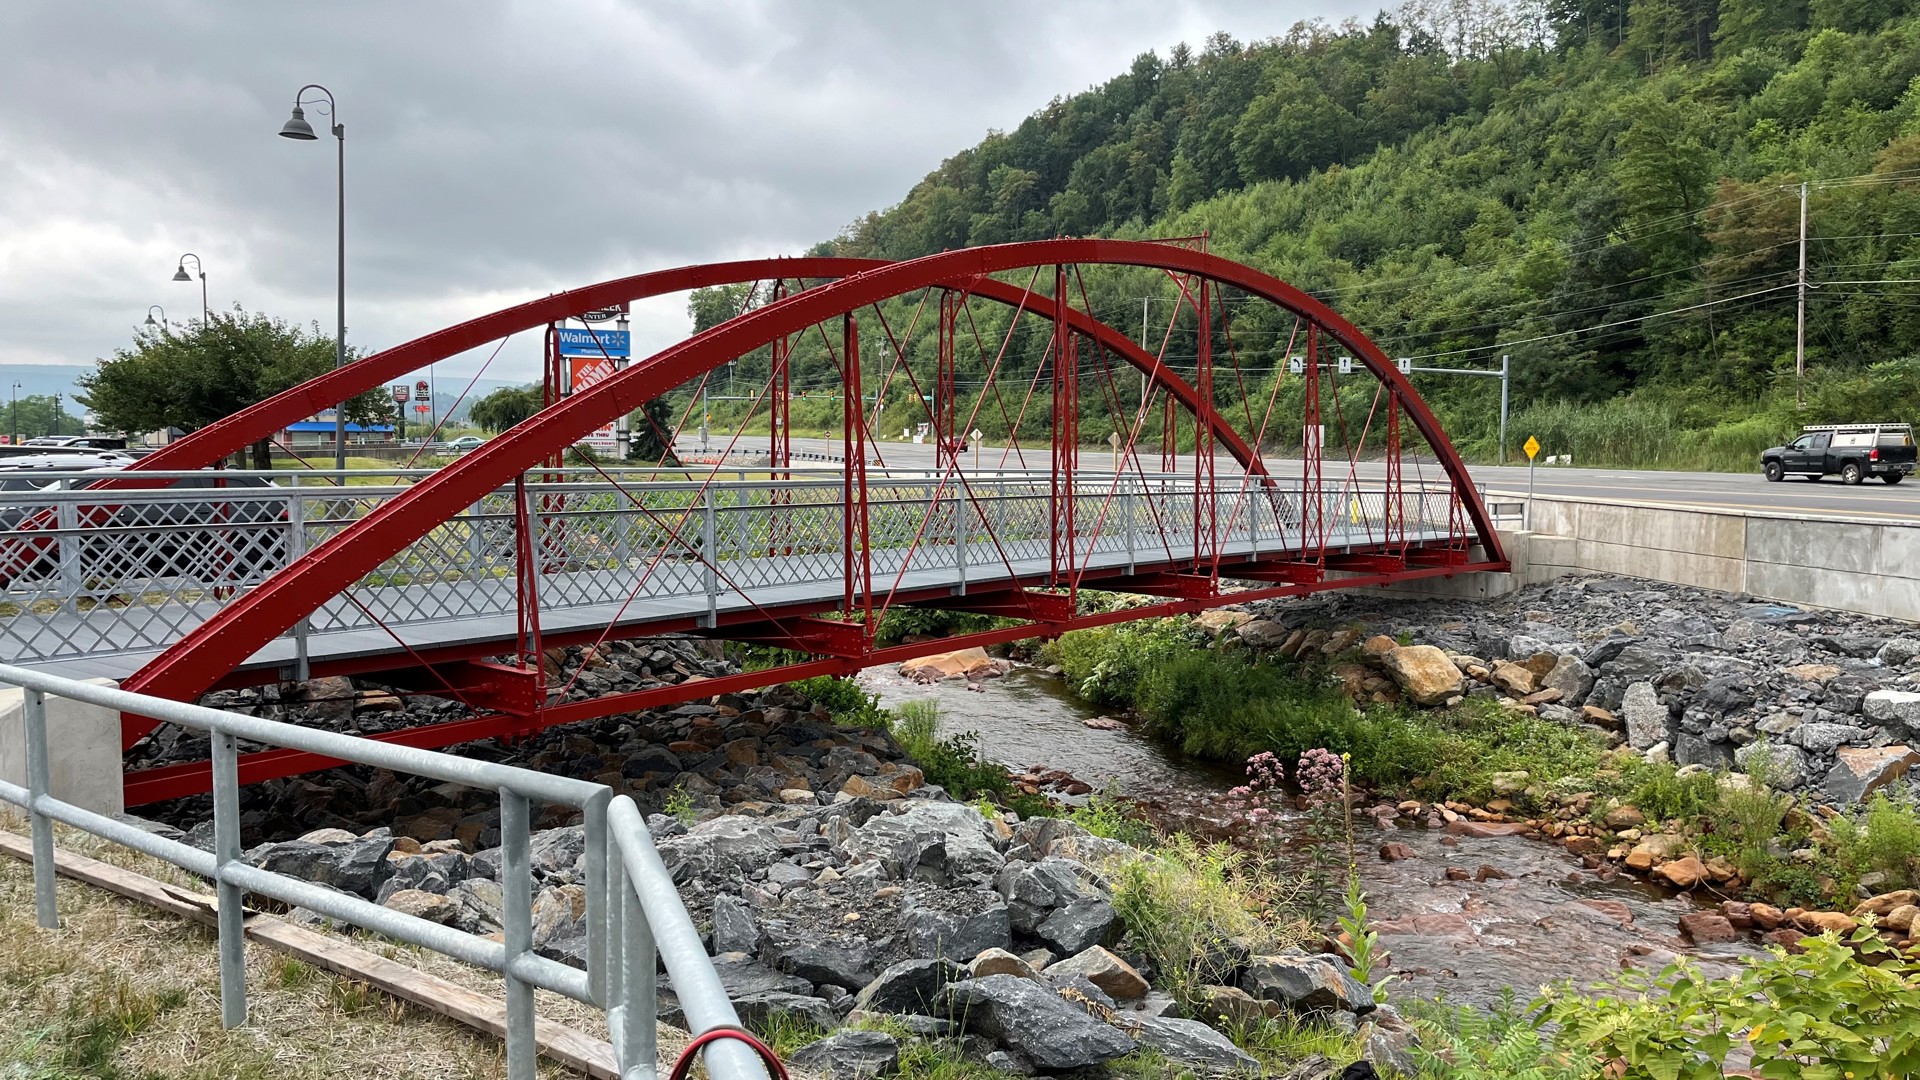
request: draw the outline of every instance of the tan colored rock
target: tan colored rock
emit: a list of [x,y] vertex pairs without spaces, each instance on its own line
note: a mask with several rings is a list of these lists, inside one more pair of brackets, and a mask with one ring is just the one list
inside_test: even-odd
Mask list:
[[1860,925],[1855,919],[1843,913],[1827,911],[1808,911],[1800,914],[1794,921],[1802,929],[1810,933],[1820,933],[1831,932],[1843,935],[1850,933]]
[[1709,869],[1691,854],[1680,859],[1669,861],[1658,866],[1655,871],[1655,876],[1663,878],[1677,888],[1690,889],[1709,879],[1710,875]]
[[1039,975],[1034,968],[1018,956],[1004,949],[993,947],[982,951],[968,964],[971,977],[980,978],[992,975],[1012,975],[1019,978],[1038,981]]
[[1385,635],[1374,635],[1366,640],[1361,647],[1362,653],[1370,659],[1377,660],[1394,649],[1400,647],[1399,642],[1392,637]]
[[1250,613],[1239,610],[1222,608],[1208,610],[1195,617],[1193,621],[1196,626],[1216,636],[1226,631],[1235,629],[1251,621],[1253,617]]
[[1290,631],[1274,621],[1257,619],[1245,623],[1236,629],[1236,634],[1239,639],[1251,648],[1264,651],[1287,645],[1294,644],[1294,636],[1299,631]]
[[900,675],[918,680],[929,681],[962,677],[991,669],[992,661],[984,649],[976,647],[918,657],[902,663],[899,669]]
[[1583,719],[1587,722],[1611,728],[1617,728],[1621,722],[1611,711],[1599,706],[1591,705],[1584,705],[1581,710]]
[[1305,629],[1296,629],[1289,635],[1279,647],[1278,652],[1285,657],[1294,657],[1305,642],[1306,634]]
[[1541,685],[1541,681],[1553,670],[1558,663],[1560,658],[1558,654],[1551,652],[1538,652],[1519,663],[1534,675],[1536,685]]
[[900,799],[905,794],[897,790],[883,777],[869,777],[856,775],[849,778],[840,790],[840,794],[852,797],[865,797],[885,801]]
[[1535,706],[1557,702],[1564,696],[1560,689],[1549,687],[1526,695],[1519,700],[1522,705]]
[[1803,681],[1807,681],[1825,683],[1841,675],[1841,669],[1834,665],[1810,663],[1786,667],[1785,672]]
[[384,690],[361,690],[354,708],[357,713],[371,713],[398,712],[404,710],[404,703],[398,695]]
[[1049,976],[1082,975],[1117,1001],[1130,1001],[1144,997],[1149,988],[1147,981],[1129,964],[1103,947],[1095,945],[1073,956],[1050,965],[1048,971]]
[[1776,906],[1764,903],[1757,902],[1751,904],[1748,909],[1755,926],[1764,931],[1771,931],[1777,929],[1786,923],[1787,919],[1784,911]]
[[1731,861],[1722,856],[1715,856],[1706,861],[1706,867],[1713,880],[1717,883],[1725,883],[1730,882],[1739,877],[1737,868]]
[[1364,631],[1353,628],[1344,628],[1333,632],[1320,647],[1321,654],[1328,656],[1334,656],[1351,648],[1361,640]]
[[417,889],[398,890],[384,901],[384,906],[401,913],[417,917],[443,925],[456,918],[460,911],[459,903],[447,897]]
[[1894,909],[1878,921],[1878,925],[1882,928],[1897,931],[1903,934],[1911,933],[1917,918],[1920,918],[1920,907],[1913,904],[1906,904]]
[[1668,834],[1652,834],[1641,838],[1629,853],[1625,861],[1629,868],[1642,871],[1650,870],[1657,862],[1669,858],[1684,845],[1683,838]]
[[1899,907],[1920,904],[1920,891],[1904,889],[1877,895],[1861,902],[1853,909],[1853,914],[1857,917],[1870,915],[1883,917]]
[[1616,831],[1645,825],[1645,814],[1632,805],[1622,805],[1607,812],[1604,819],[1607,827]]
[[1534,693],[1536,680],[1535,673],[1525,666],[1508,661],[1498,661],[1491,668],[1488,678],[1495,685],[1517,699]]
[[1245,991],[1234,987],[1207,985],[1199,988],[1196,1003],[1200,1019],[1211,1026],[1224,1029],[1245,1029],[1266,1019],[1267,1011],[1262,1004]]
[[1403,691],[1416,702],[1423,705],[1437,705],[1461,691],[1461,673],[1439,648],[1429,645],[1398,646],[1384,654],[1381,662]]
[[1727,918],[1717,913],[1701,911],[1686,914],[1679,917],[1679,927],[1683,935],[1696,944],[1724,943],[1739,940],[1740,934]]

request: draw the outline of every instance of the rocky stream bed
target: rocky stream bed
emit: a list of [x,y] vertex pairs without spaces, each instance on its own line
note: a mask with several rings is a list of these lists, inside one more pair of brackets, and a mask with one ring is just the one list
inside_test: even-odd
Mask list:
[[[917,1037],[951,1039],[956,1050],[1013,1073],[1080,1070],[1145,1045],[1211,1072],[1249,1067],[1220,1022],[1291,1010],[1357,1030],[1377,1065],[1406,1069],[1413,1032],[1392,1006],[1377,1007],[1335,954],[1226,948],[1196,1017],[1184,1017],[1116,919],[1109,874],[1134,851],[1060,819],[982,814],[927,783],[885,730],[847,729],[788,687],[553,729],[511,748],[483,743],[460,751],[604,782],[642,803],[666,861],[750,1025],[784,1013],[836,1031],[863,1013],[892,1013]],[[1488,605],[1343,593],[1210,614],[1210,626],[1260,651],[1321,650],[1356,699],[1485,697],[1686,767],[1740,771],[1764,745],[1773,782],[1821,804],[1850,804],[1906,774],[1920,730],[1920,630],[1900,624],[1621,579],[1585,578],[1534,588]],[[1365,809],[1363,878],[1397,981],[1393,994],[1484,1004],[1561,978],[1590,983],[1630,965],[1658,967],[1681,952],[1700,956],[1711,974],[1773,940],[1820,929],[1823,916],[1738,902],[1738,879],[1662,840],[1652,824],[1591,806],[1572,791],[1550,793],[1561,810],[1528,818],[1499,805],[1388,803]],[[492,795],[359,768],[248,787],[242,813],[249,860],[477,933],[497,932],[501,915],[497,815]],[[1003,678],[919,684],[882,670],[863,678],[887,702],[934,697],[950,730],[978,732],[983,753],[1062,795],[1114,783],[1164,821],[1203,831],[1228,827],[1236,772],[1190,762],[1119,725],[1103,724],[1044,671],[1017,667]],[[368,733],[443,716],[447,704],[341,680],[213,694],[210,704]],[[554,653],[549,663],[582,697],[720,674],[729,668],[710,644],[670,638]],[[584,950],[582,833],[558,809],[544,815],[534,844],[536,947],[576,963]],[[808,1050],[806,1064],[836,1075],[872,1075],[898,1056],[896,1035],[848,1029]],[[205,743],[164,728],[130,755],[152,765],[204,754]],[[193,840],[211,841],[203,799],[146,809]],[[1898,895],[1876,913],[1898,917]]]

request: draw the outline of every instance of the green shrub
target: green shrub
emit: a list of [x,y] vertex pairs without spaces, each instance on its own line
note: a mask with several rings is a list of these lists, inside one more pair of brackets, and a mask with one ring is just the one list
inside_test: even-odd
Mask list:
[[1877,792],[1864,809],[1835,819],[1829,823],[1836,858],[1856,876],[1871,872],[1883,874],[1887,880],[1875,890],[1920,887],[1920,815],[1911,804],[1895,801]]
[[979,737],[976,732],[964,732],[942,739],[938,733],[940,711],[937,704],[929,700],[913,700],[902,703],[884,714],[884,721],[905,753],[922,771],[928,781],[943,787],[957,799],[968,800],[988,793],[1003,797],[1012,790],[1005,768],[981,758],[978,748]]
[[1776,947],[1768,958],[1751,961],[1730,979],[1704,979],[1685,960],[1652,977],[1630,970],[1598,996],[1564,985],[1549,991],[1539,1005],[1539,1020],[1557,1027],[1556,1048],[1592,1061],[1623,1061],[1624,1071],[1607,1073],[1622,1080],[1705,1080],[1724,1076],[1723,1065],[1737,1043],[1744,1043],[1760,1076],[1777,1080],[1890,1080],[1920,1075],[1920,965],[1901,957],[1865,926],[1843,941],[1832,934],[1803,939],[1799,956]]
[[1158,849],[1105,868],[1113,889],[1113,905],[1133,944],[1147,956],[1164,989],[1188,1006],[1200,986],[1224,981],[1232,972],[1235,942],[1264,951],[1304,939],[1305,925],[1288,917],[1294,896],[1245,854],[1224,843],[1204,845],[1182,835]]
[[1641,810],[1649,821],[1688,820],[1707,814],[1718,801],[1719,793],[1715,778],[1712,774],[1697,773],[1684,777],[1677,776],[1673,765],[1635,764],[1629,770],[1627,778],[1630,784],[1625,801]]
[[1133,706],[1140,696],[1142,679],[1159,665],[1197,649],[1205,649],[1211,640],[1185,619],[1155,619],[1067,633],[1047,647],[1046,656],[1061,667],[1068,682],[1081,697],[1102,708]]
[[878,697],[867,692],[854,680],[832,676],[819,676],[790,684],[814,704],[824,707],[837,723],[849,726],[868,727],[881,727],[887,725],[886,713],[880,707]]
[[1117,782],[1104,791],[1092,794],[1084,805],[1075,808],[1067,815],[1070,820],[1097,836],[1140,847],[1152,842],[1152,830],[1133,807],[1121,798]]

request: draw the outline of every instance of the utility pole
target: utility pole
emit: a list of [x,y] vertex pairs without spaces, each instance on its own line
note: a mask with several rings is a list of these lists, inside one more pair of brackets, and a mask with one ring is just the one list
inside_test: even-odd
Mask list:
[[1797,288],[1796,349],[1796,408],[1804,408],[1804,385],[1805,359],[1804,355],[1807,278],[1807,232],[1808,210],[1808,184],[1804,180],[1800,185],[1799,256]]
[[1499,463],[1505,466],[1507,459],[1507,424],[1509,411],[1510,365],[1510,355],[1503,354],[1500,374],[1501,386],[1499,425]]

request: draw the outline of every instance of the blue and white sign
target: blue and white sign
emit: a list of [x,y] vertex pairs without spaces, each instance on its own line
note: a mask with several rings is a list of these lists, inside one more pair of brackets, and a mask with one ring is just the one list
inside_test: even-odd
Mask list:
[[577,328],[557,328],[556,332],[559,351],[561,356],[626,358],[630,355],[630,332],[625,330],[608,330]]

